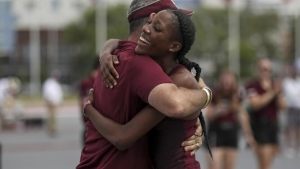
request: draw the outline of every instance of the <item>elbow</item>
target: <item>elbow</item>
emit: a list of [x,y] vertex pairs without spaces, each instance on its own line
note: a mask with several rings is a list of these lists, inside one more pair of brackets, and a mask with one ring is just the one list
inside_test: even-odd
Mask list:
[[125,151],[125,150],[129,149],[129,146],[125,145],[127,144],[119,143],[115,143],[114,145],[117,149],[121,151]]
[[112,142],[112,143],[118,150],[123,151],[124,151],[130,148],[131,146],[131,144],[129,142],[122,138],[119,138]]
[[171,105],[169,109],[169,113],[166,115],[172,118],[178,118],[185,117],[186,115],[185,111],[184,106],[180,100],[175,100],[173,104]]

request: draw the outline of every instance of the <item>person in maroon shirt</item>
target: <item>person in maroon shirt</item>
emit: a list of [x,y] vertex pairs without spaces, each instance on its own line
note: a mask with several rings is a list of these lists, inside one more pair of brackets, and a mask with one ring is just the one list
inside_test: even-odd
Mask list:
[[[148,56],[135,54],[134,50],[136,46],[135,42],[140,38],[141,32],[141,28],[148,17],[144,17],[141,23],[141,19],[138,24],[132,21],[130,25],[136,25],[130,34],[129,41],[120,41],[118,48],[115,52],[119,57],[120,63],[116,68],[120,75],[118,83],[113,90],[106,87],[102,80],[102,74],[99,72],[94,85],[94,104],[95,108],[109,118],[121,124],[127,123],[148,103],[159,111],[164,113],[169,116],[174,117],[180,117],[187,116],[202,108],[208,101],[207,94],[203,89],[191,90],[184,88],[180,88],[173,84],[171,80],[156,63]],[[81,156],[80,163],[76,168],[125,168],[150,168],[152,167],[149,161],[147,150],[147,137],[145,136],[135,142],[131,148],[125,151],[120,151],[97,131],[89,119],[86,123],[87,129],[85,146],[82,151]],[[148,110],[152,111],[145,123],[149,122],[154,117],[161,116],[158,112],[149,106]],[[170,50],[176,52],[181,46],[175,43],[170,46]],[[166,1],[159,1],[156,3],[168,3]],[[170,0],[168,4],[173,4]],[[165,53],[166,51],[159,51]]]
[[[149,150],[151,158],[155,168],[171,169],[174,168],[200,168],[199,163],[180,146],[181,142],[195,133],[195,129],[194,125],[200,112],[195,112],[193,116],[185,117],[184,120],[168,118],[163,119],[161,118],[151,120],[147,118],[147,114],[141,112],[133,118],[130,122],[123,126],[104,117],[96,110],[92,106],[88,106],[85,112],[101,134],[120,149],[124,149],[116,144],[118,137],[124,138],[121,143],[131,145],[155,125],[158,124],[149,132]],[[167,31],[172,32],[163,37],[169,39],[174,36],[171,33],[182,34],[183,39],[180,43],[184,46],[180,52],[179,51],[176,58],[172,56],[174,52],[171,51],[163,53],[156,49],[158,47],[142,49],[141,51],[147,54],[152,52],[152,55],[157,56],[155,60],[159,63],[166,62],[166,61],[174,63],[161,65],[164,70],[178,86],[189,86],[193,88],[199,88],[193,76],[187,68],[195,67],[197,71],[196,75],[200,76],[200,67],[195,63],[187,61],[188,62],[182,62],[182,58],[189,49],[193,42],[195,33],[195,29],[192,22],[189,17],[180,12],[176,11],[175,17],[173,16],[165,17],[166,14],[168,16],[168,11],[161,11],[143,28],[144,32],[148,32],[152,26],[158,25],[158,29],[165,30],[161,32],[163,34]],[[163,42],[167,43],[164,38],[152,38],[160,35],[154,32],[152,33],[148,33],[150,37],[142,34],[142,36],[148,37],[147,41],[153,45]],[[178,28],[174,28],[178,32],[170,31],[172,30],[170,22],[173,23],[172,19],[178,17]],[[139,52],[140,45],[138,45],[135,52]],[[153,51],[157,51],[160,55],[153,53]],[[165,27],[157,23],[164,23]],[[161,122],[157,124],[156,120]],[[196,76],[196,80],[200,78]],[[93,100],[92,96],[89,100]],[[132,126],[140,126],[135,128]],[[178,31],[182,28],[181,32]],[[171,56],[174,59],[170,59]]]
[[[82,109],[84,101],[85,101],[88,96],[89,90],[94,87],[93,86],[100,66],[100,64],[97,56],[94,60],[92,69],[88,76],[83,79],[80,83],[79,88],[79,92],[80,106],[80,110]],[[84,129],[82,133],[82,143],[84,146],[85,139],[85,135],[86,131],[85,127],[86,117],[81,113],[82,118],[81,118],[84,125]]]
[[[236,77],[232,71],[224,69],[219,77],[219,81],[213,90],[213,94],[214,96],[211,103],[206,110],[206,116],[209,121],[209,126],[208,133],[210,140],[209,140],[212,147],[212,151],[214,155],[214,162],[208,157],[207,163],[210,169],[216,169],[220,168],[227,169],[233,169],[236,162],[238,143],[238,137],[239,123],[242,116],[247,114],[241,105],[241,98]],[[240,123],[246,134],[248,141],[253,148],[254,146],[253,139],[252,135],[247,133],[251,133],[250,125],[249,123],[243,124],[244,123]]]
[[258,62],[257,67],[258,74],[258,78],[249,83],[246,87],[247,94],[249,102],[249,109],[251,116],[251,123],[254,137],[258,145],[256,152],[257,157],[258,161],[259,169],[269,169],[274,158],[277,153],[278,149],[278,124],[277,115],[279,110],[285,107],[284,101],[282,96],[280,83],[272,79],[271,74],[271,63],[269,59],[265,58],[261,58]]

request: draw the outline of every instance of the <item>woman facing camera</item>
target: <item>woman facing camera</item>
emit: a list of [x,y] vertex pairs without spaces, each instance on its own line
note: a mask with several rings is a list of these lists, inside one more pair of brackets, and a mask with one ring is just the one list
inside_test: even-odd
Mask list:
[[[196,169],[200,169],[200,163],[192,156],[182,148],[181,143],[192,136],[199,137],[198,135],[193,136],[196,131],[195,124],[199,115],[204,134],[206,137],[205,126],[202,114],[198,111],[179,119],[174,119],[166,116],[158,112],[148,105],[129,122],[123,125],[117,123],[101,115],[92,105],[88,105],[85,109],[86,116],[90,119],[99,132],[108,140],[117,147],[120,146],[122,150],[126,149],[133,145],[136,141],[149,132],[149,152],[154,168],[161,169],[187,168]],[[173,81],[178,87],[182,87],[190,89],[198,89],[204,85],[199,86],[198,82],[201,70],[198,64],[189,61],[185,56],[190,49],[195,39],[195,28],[193,23],[190,18],[179,10],[164,10],[155,14],[151,14],[150,19],[143,27],[143,31],[135,49],[136,53],[143,55],[149,55],[158,63],[166,74],[168,74]],[[149,113],[155,113],[159,114],[156,119],[148,120]],[[199,148],[202,143],[194,142],[194,150]],[[190,72],[193,68],[197,71],[195,76]],[[93,95],[90,93],[89,101],[93,101]],[[204,88],[209,94],[210,89]]]

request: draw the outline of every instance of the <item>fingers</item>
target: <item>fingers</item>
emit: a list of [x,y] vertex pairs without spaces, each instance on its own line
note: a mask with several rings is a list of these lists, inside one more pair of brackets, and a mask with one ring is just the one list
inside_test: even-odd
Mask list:
[[193,148],[193,149],[190,154],[192,156],[194,156],[197,151],[198,150],[199,150],[202,145],[202,139],[201,142],[196,142],[196,143]]
[[100,66],[101,70],[102,78],[103,81],[106,86],[107,87],[112,89],[113,87],[117,85],[117,83],[116,79],[119,78],[119,74],[117,72],[114,67],[114,64],[119,64],[119,61],[117,56],[115,55],[108,54],[103,56],[102,56],[100,60]]
[[88,99],[90,102],[93,102],[93,93],[94,89],[92,88],[89,90]]
[[112,69],[114,69],[112,65],[111,64],[105,72],[106,74],[105,73],[106,82],[107,80],[110,85],[108,87],[112,89],[113,87],[117,85],[117,82],[111,73]]
[[196,151],[202,146],[202,138],[199,133],[199,136],[196,131],[196,133],[195,134],[182,143],[182,147],[183,146],[185,151],[191,151],[190,155],[192,156],[195,155]]
[[106,86],[107,87],[112,88],[117,85],[117,83],[111,72],[111,71],[115,71],[114,67],[113,69],[113,64],[111,63],[104,65],[104,69],[103,67],[101,74],[102,72],[102,75],[103,81]]
[[194,136],[192,136],[183,142],[182,145],[184,147],[191,146],[195,144],[197,142],[195,140],[196,136],[192,135]]
[[198,135],[199,136],[195,135],[195,139],[197,143],[201,143],[202,146],[202,137]]
[[[113,66],[111,68],[110,66],[110,71],[115,78],[116,76],[117,80],[119,78],[119,74],[118,73]],[[112,55],[112,59],[114,64],[117,65],[119,64],[119,61],[118,56],[114,55]]]
[[201,137],[202,135],[202,126],[200,124],[199,118],[196,124],[196,126],[199,120],[199,124],[196,129],[195,136]]
[[187,146],[184,147],[184,150],[187,151],[191,151],[190,155],[192,156],[195,155],[196,151],[202,146],[202,142],[203,141],[199,142],[192,141],[194,144]]
[[194,146],[198,143],[199,146],[203,145],[202,144],[202,137],[198,137],[194,135],[192,136],[187,140],[182,143],[182,145],[185,149],[187,151],[193,150],[190,148],[196,147]]
[[101,72],[102,76],[102,79],[106,87],[111,88],[113,88],[113,82],[112,82],[109,80],[113,77],[109,77],[111,76],[108,69],[107,68],[106,66],[105,68],[103,68]]
[[117,65],[119,64],[119,60],[117,55],[112,55],[113,62],[116,66]]
[[94,89],[92,87],[89,91],[89,95],[92,94],[93,94]]

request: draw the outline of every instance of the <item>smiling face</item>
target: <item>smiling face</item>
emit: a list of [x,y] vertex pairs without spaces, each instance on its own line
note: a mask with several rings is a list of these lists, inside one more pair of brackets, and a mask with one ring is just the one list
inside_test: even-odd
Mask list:
[[178,28],[173,24],[176,23],[176,19],[171,11],[164,10],[154,15],[153,13],[150,17],[151,21],[144,25],[143,29],[143,33],[142,33],[137,46],[135,50],[137,54],[142,54],[151,56],[153,58],[159,58],[167,55],[171,52],[175,52],[181,49],[181,45],[179,42],[174,40],[176,35],[177,30]]

